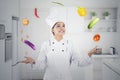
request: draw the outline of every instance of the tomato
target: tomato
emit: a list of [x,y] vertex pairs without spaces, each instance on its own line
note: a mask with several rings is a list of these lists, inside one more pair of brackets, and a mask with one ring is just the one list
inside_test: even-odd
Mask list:
[[100,40],[100,36],[101,35],[98,34],[94,35],[93,40],[95,41],[99,41]]

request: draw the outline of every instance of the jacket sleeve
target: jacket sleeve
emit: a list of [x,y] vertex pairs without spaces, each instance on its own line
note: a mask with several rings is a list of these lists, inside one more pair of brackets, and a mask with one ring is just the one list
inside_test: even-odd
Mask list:
[[92,61],[91,57],[87,56],[89,55],[85,53],[85,54],[80,53],[82,54],[75,52],[75,50],[71,42],[69,44],[71,57],[70,59],[70,63],[71,62],[77,65],[78,66],[86,66],[92,63]]
[[46,68],[47,60],[46,54],[47,50],[46,52],[47,46],[46,42],[44,42],[41,46],[41,48],[37,58],[35,61],[35,64],[32,65],[33,69],[45,70],[44,69]]

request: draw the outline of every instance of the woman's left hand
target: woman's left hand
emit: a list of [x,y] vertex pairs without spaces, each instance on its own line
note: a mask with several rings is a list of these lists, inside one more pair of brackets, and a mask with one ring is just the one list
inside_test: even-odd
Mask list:
[[94,54],[96,54],[97,50],[96,51],[97,47],[97,46],[91,50],[88,54],[90,57]]

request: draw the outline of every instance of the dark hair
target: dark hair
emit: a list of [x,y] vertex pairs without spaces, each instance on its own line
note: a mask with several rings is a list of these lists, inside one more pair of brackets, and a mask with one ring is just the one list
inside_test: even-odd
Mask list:
[[[52,29],[54,29],[55,25],[57,24],[57,22],[53,25]],[[52,32],[53,35],[56,35],[54,34],[56,33]]]

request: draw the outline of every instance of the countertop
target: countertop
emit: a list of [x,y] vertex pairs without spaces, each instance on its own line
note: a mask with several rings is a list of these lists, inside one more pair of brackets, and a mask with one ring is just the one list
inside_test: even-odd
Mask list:
[[120,57],[116,54],[117,55],[112,55],[108,53],[104,53],[100,54],[92,55],[93,58],[113,58]]

